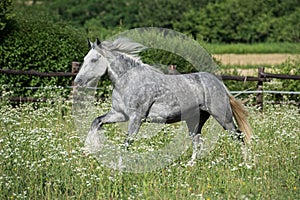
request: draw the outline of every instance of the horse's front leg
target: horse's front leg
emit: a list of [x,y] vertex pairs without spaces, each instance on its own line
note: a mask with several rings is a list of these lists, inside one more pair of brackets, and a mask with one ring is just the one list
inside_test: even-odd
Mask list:
[[98,152],[101,148],[103,142],[100,134],[97,133],[97,129],[98,131],[102,126],[102,125],[110,123],[121,122],[125,121],[128,119],[122,113],[112,110],[106,114],[100,116],[94,119],[94,121],[93,121],[89,132],[85,141],[85,149],[86,153],[94,153]]
[[94,132],[98,130],[103,126],[101,125],[112,123],[118,122],[122,122],[127,121],[126,115],[125,117],[123,113],[117,112],[113,110],[111,110],[111,111],[94,119],[94,120],[91,125],[90,132]]

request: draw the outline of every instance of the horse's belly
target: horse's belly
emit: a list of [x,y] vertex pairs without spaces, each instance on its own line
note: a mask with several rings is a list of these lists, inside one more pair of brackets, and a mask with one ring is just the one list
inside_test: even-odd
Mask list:
[[181,110],[179,105],[169,105],[157,103],[153,104],[149,111],[147,118],[149,120],[152,122],[161,123],[172,123],[176,122],[181,121]]
[[[155,122],[168,123],[172,123],[185,120],[195,116],[194,115],[199,113],[199,109],[203,103],[198,99],[194,91],[192,91],[186,87],[186,89],[178,89],[178,87],[172,90],[170,89],[166,89],[161,92],[156,92],[156,97],[154,102],[151,106],[148,113],[147,118],[149,120]],[[173,85],[177,86],[174,83]]]

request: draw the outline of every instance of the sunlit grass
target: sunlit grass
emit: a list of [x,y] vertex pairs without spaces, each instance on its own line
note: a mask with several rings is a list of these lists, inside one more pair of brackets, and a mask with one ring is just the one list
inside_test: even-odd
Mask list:
[[[263,113],[250,107],[250,121],[255,133],[250,149],[249,160],[244,162],[240,149],[240,145],[232,140],[227,134],[221,134],[215,149],[209,154],[203,158],[199,159],[195,166],[191,167],[185,166],[191,157],[191,149],[171,165],[153,172],[135,174],[116,171],[104,166],[92,156],[85,156],[81,149],[83,145],[79,138],[71,113],[71,102],[65,101],[59,101],[43,103],[30,103],[13,106],[4,101],[0,103],[0,199],[155,199],[298,199],[300,186],[299,181],[299,157],[300,117],[299,108],[287,106],[265,106]],[[134,143],[135,147],[148,144],[151,140],[140,138]],[[108,110],[109,103],[99,103],[100,110]],[[111,135],[117,135],[113,126],[108,126],[106,131],[112,131]],[[159,140],[164,135],[158,135],[153,140]],[[126,136],[120,135],[120,142]],[[141,146],[138,151],[147,149]],[[167,131],[171,131],[169,126]]]
[[280,53],[295,54],[299,54],[300,52],[300,48],[298,43],[262,43],[246,44],[242,43],[232,44],[217,44],[201,43],[208,51],[209,52],[213,54],[225,54],[229,53],[238,54],[249,54],[253,53],[257,54],[270,53]]

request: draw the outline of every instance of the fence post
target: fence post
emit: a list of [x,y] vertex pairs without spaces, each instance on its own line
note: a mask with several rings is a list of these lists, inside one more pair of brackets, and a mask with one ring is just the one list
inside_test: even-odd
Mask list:
[[[263,80],[259,80],[257,84],[257,90],[258,92],[256,96],[256,103],[261,110],[263,109]],[[258,77],[259,79],[263,79],[264,78],[263,74],[264,70],[264,68],[260,67],[258,69]]]
[[[72,67],[71,72],[74,73],[78,73],[80,69],[80,64],[82,63],[73,61],[72,63]],[[74,81],[72,81],[72,86],[74,86]]]
[[[74,75],[74,73],[78,73],[80,69],[81,65],[81,64],[82,63],[73,61],[72,63],[72,67],[71,71]],[[73,86],[75,86],[74,79],[74,77],[72,83],[73,88],[71,94],[72,95],[74,95],[76,92],[76,88]]]
[[70,72],[74,73],[78,73],[80,69],[80,64],[82,63],[73,61],[72,64],[72,71]]

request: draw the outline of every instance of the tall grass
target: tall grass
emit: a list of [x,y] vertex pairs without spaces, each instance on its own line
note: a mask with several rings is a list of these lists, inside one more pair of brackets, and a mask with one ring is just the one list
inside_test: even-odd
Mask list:
[[201,43],[201,44],[206,50],[212,54],[225,54],[229,53],[238,54],[249,54],[253,53],[257,54],[270,53],[280,53],[295,54],[299,54],[300,52],[300,47],[299,43],[265,43],[245,44],[241,43],[235,44],[215,44]]
[[[104,166],[92,156],[85,156],[82,151],[82,144],[79,139],[71,113],[71,102],[60,100],[52,102],[42,103],[30,103],[13,106],[2,100],[0,110],[0,199],[299,199],[299,191],[300,187],[299,178],[300,114],[298,108],[287,106],[265,106],[264,111],[260,112],[254,108],[250,108],[250,120],[255,134],[252,143],[248,161],[244,162],[240,149],[240,145],[232,140],[225,132],[221,135],[215,148],[210,154],[203,158],[199,159],[193,167],[185,166],[191,157],[191,149],[171,165],[153,172],[136,174],[116,171]],[[107,109],[109,104],[105,102],[98,105],[103,110]]]

